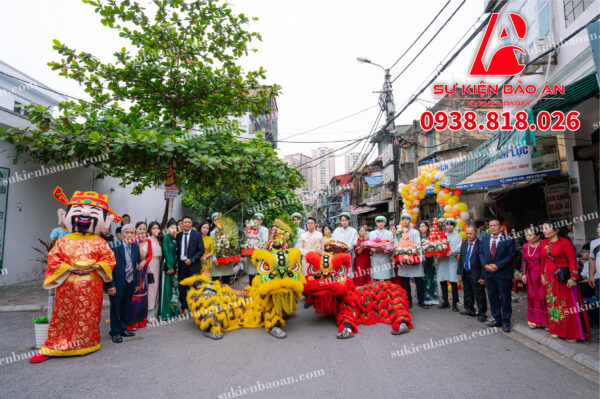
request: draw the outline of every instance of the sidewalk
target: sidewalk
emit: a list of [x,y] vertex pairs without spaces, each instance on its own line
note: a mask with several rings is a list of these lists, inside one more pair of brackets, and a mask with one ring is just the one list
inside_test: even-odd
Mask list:
[[[504,335],[514,338],[514,331],[564,356],[597,373],[600,373],[600,364],[599,359],[600,349],[598,328],[591,328],[592,339],[576,343],[569,343],[562,339],[553,339],[548,331],[541,329],[529,329],[527,321],[527,297],[526,292],[517,293],[519,298],[518,302],[512,302],[512,332]],[[463,302],[463,291],[459,289],[459,294],[461,305]],[[490,316],[490,308],[488,302],[488,320],[492,320]]]

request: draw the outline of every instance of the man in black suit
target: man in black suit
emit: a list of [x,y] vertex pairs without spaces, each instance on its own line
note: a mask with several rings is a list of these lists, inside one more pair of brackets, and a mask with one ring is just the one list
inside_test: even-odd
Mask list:
[[479,250],[479,255],[480,261],[484,268],[483,273],[492,315],[495,320],[487,325],[493,327],[502,326],[503,332],[510,332],[511,328],[510,323],[510,318],[512,314],[511,299],[511,294],[513,274],[512,263],[516,254],[514,238],[501,234],[501,222],[497,219],[492,219],[489,223],[491,235],[485,236],[480,245]]
[[[465,231],[467,239],[462,242],[458,268],[458,278],[463,282],[464,302],[464,310],[460,312],[462,315],[477,316],[480,322],[484,322],[487,318],[486,314],[487,310],[487,300],[485,296],[484,279],[482,273],[482,268],[479,256],[479,251],[480,241],[477,239],[475,227],[469,226]],[[476,299],[478,311],[476,314],[474,305]]]
[[[182,232],[178,233],[176,239],[177,243],[178,275],[178,280],[180,281],[186,278],[202,272],[201,259],[205,251],[202,234],[192,229],[193,221],[191,217],[184,216],[182,226]],[[183,286],[180,284],[178,288],[180,305],[182,311],[187,311],[188,307],[186,298],[189,286]]]
[[111,248],[115,254],[116,261],[116,265],[112,273],[113,281],[104,284],[110,299],[110,334],[113,342],[118,343],[122,343],[122,336],[129,337],[134,336],[135,332],[127,331],[127,327],[130,323],[131,313],[132,295],[140,287],[139,274],[135,272],[137,266],[140,262],[140,253],[138,244],[132,242],[135,232],[134,225],[127,224],[122,227],[121,232],[122,240],[110,244]]

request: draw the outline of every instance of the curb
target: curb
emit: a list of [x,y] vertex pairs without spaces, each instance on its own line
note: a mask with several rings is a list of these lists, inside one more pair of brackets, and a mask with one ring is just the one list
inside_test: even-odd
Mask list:
[[[6,305],[0,306],[0,313],[7,312],[26,312],[30,311],[43,312],[47,311],[47,304],[42,305],[36,304],[25,304],[21,305]],[[110,301],[103,301],[103,308],[110,308]]]
[[559,339],[554,339],[544,330],[539,330],[546,334],[536,334],[536,330],[533,330],[524,325],[514,324],[512,327],[513,330],[562,355],[597,373],[600,373],[600,366],[598,359],[584,353],[579,352],[573,349],[570,345],[585,345],[585,343],[567,343]]

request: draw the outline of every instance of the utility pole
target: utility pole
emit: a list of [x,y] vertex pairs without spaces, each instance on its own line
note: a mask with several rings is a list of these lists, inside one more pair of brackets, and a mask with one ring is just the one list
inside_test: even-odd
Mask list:
[[392,145],[393,155],[393,171],[394,175],[392,191],[392,201],[393,207],[394,223],[398,225],[400,217],[398,203],[398,188],[399,172],[398,168],[399,162],[399,142],[395,136],[395,122],[394,124],[395,109],[391,79],[390,68],[385,68],[380,65],[373,62],[366,58],[358,57],[357,60],[361,63],[367,63],[380,67],[385,73],[383,89],[379,98],[379,103],[381,110],[386,114],[386,124],[383,131],[384,141]]
[[385,68],[385,78],[383,91],[380,97],[380,103],[386,116],[386,120],[385,131],[387,140],[392,147],[393,155],[393,162],[392,160],[394,179],[392,189],[392,197],[394,224],[398,224],[400,220],[398,201],[399,157],[399,145],[398,141],[395,137],[395,124],[394,120],[395,110],[390,70]]

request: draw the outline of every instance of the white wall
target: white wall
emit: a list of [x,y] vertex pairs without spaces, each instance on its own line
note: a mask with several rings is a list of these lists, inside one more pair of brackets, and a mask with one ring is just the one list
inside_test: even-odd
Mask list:
[[[121,189],[117,179],[109,178],[102,180],[94,180],[94,170],[90,167],[81,167],[60,172],[9,184],[5,234],[3,267],[6,274],[0,275],[0,286],[17,283],[35,278],[34,272],[42,270],[43,266],[33,260],[36,256],[31,246],[42,248],[38,238],[48,241],[50,231],[57,226],[57,208],[67,208],[51,197],[52,190],[59,184],[69,199],[75,190],[97,191],[109,195],[109,206],[119,214],[129,213],[134,223],[141,220],[151,221],[157,219],[161,221],[165,202],[162,189],[149,189],[137,197],[131,194],[131,187]],[[30,160],[26,161],[26,155],[14,166],[10,157],[15,153],[13,146],[0,141],[0,166],[10,168],[11,174],[40,170],[40,165]],[[174,206],[174,218],[180,218],[184,212],[180,200],[176,200]],[[112,228],[113,234],[118,224],[113,222]]]

